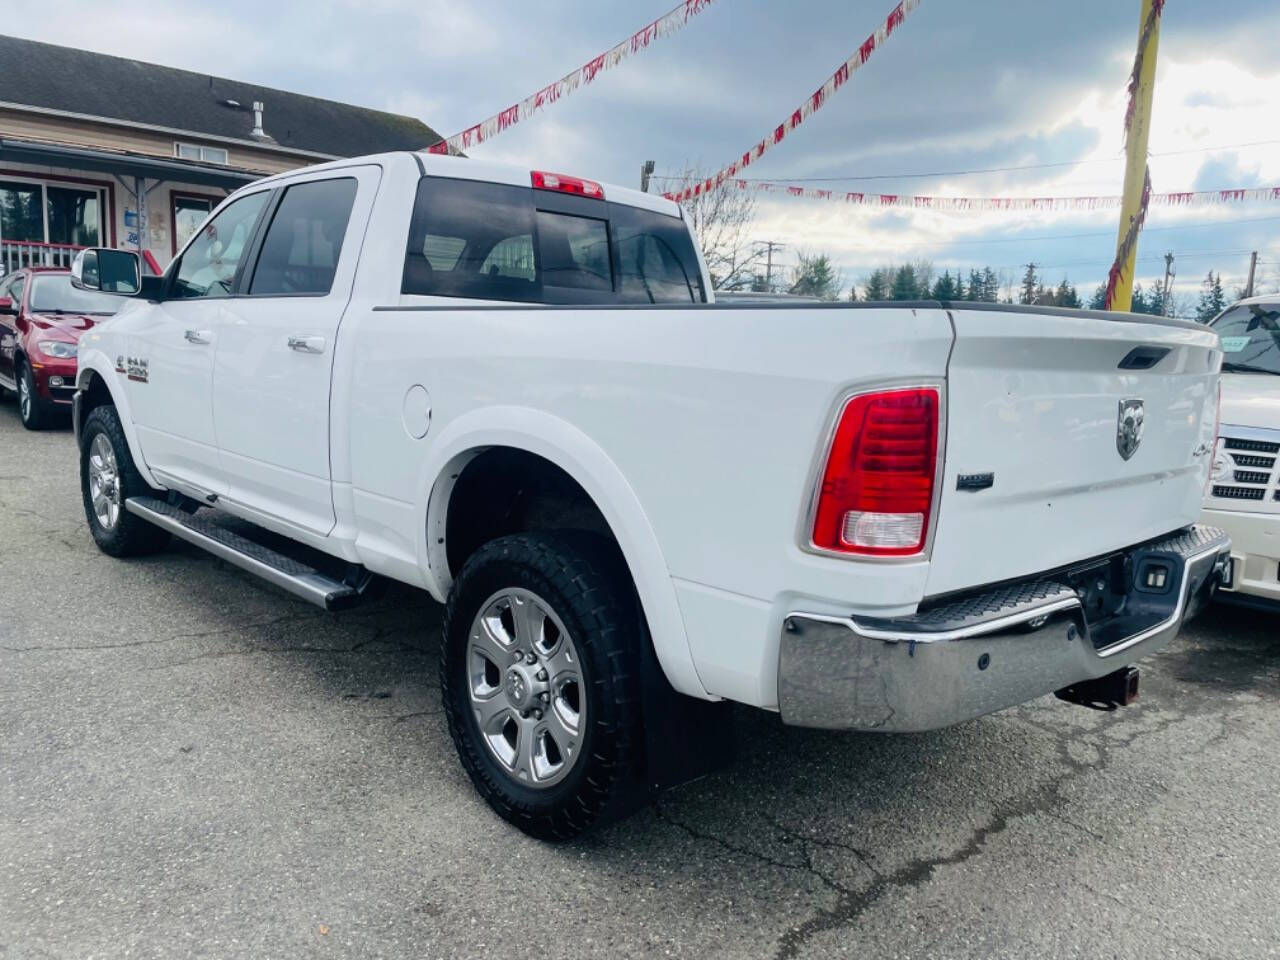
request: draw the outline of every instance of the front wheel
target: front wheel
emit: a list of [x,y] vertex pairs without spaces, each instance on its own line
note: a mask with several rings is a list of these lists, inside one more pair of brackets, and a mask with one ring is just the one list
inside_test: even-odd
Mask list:
[[641,782],[635,775],[641,743],[638,652],[642,634],[625,565],[609,543],[591,535],[522,534],[491,541],[468,560],[451,589],[445,616],[441,671],[442,694],[450,731],[462,762],[478,791],[498,814],[531,836],[551,840],[567,839],[628,805]]
[[50,420],[50,412],[46,407],[44,401],[40,398],[31,368],[27,363],[22,362],[17,381],[18,404],[21,423],[28,430],[36,431],[44,429]]
[[102,551],[115,557],[138,556],[156,552],[168,545],[170,534],[126,510],[125,503],[130,497],[157,495],[139,473],[132,458],[117,411],[113,406],[99,406],[88,415],[81,438],[80,471],[84,508],[92,536]]

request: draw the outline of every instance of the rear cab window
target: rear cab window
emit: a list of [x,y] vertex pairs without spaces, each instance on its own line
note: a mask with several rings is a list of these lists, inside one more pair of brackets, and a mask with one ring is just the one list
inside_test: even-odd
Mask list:
[[402,294],[497,301],[552,304],[687,303],[706,302],[698,260],[687,226],[682,219],[609,201],[511,185],[433,177],[420,179],[411,221],[402,282]]

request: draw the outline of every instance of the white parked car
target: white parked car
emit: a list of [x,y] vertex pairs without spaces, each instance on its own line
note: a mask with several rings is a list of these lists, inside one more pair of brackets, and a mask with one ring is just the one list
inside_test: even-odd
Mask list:
[[1280,605],[1280,296],[1250,298],[1234,305],[1213,321],[1212,327],[1221,337],[1225,356],[1221,386],[1221,428],[1204,515],[1205,522],[1226,530],[1233,540],[1232,561],[1224,596],[1241,602]]
[[[658,197],[560,174],[408,153],[340,161],[262,180],[227,198],[160,278],[140,278],[129,253],[89,250],[74,268],[81,285],[142,293],[80,343],[76,420],[87,523],[100,548],[116,557],[157,550],[174,534],[329,610],[357,602],[379,576],[418,586],[447,604],[440,675],[447,717],[461,760],[479,791],[502,816],[538,837],[566,837],[723,758],[731,729],[715,703],[729,700],[777,712],[787,724],[905,732],[949,725],[1056,691],[1067,700],[1124,704],[1136,694],[1133,662],[1160,648],[1213,593],[1230,549],[1225,535],[1196,523],[1212,459],[1221,354],[1217,335],[1203,326],[1148,317],[974,304],[715,304],[692,233],[678,206]],[[218,523],[229,514],[295,542],[287,555]]]

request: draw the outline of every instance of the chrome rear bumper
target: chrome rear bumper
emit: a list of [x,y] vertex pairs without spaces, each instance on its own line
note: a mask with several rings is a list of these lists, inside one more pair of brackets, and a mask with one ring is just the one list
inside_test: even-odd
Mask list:
[[[1089,679],[1104,676],[1162,648],[1213,596],[1230,552],[1230,539],[1218,529],[1196,526],[1164,539],[1125,551],[1132,577],[1121,615],[1092,630],[1079,592],[1061,578],[1008,585],[938,606],[914,616],[889,620],[841,618],[795,613],[785,620],[779,660],[779,706],[784,722],[800,726],[903,732],[936,729],[1004,709]],[[1167,566],[1169,576],[1160,591],[1138,586],[1150,563]]]

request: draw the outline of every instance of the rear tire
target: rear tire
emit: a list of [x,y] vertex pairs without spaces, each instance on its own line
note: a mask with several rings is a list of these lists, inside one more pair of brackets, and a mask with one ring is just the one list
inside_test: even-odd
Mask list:
[[170,541],[170,534],[127,511],[124,504],[130,497],[161,495],[146,483],[134,464],[120,419],[114,406],[95,407],[86,420],[81,437],[80,470],[83,502],[91,534],[101,551],[116,557],[141,556],[161,551]]
[[477,790],[500,816],[534,838],[563,841],[631,807],[643,783],[635,773],[642,748],[639,645],[643,638],[629,576],[616,548],[602,537],[576,534],[524,534],[500,538],[483,546],[468,560],[453,585],[446,607],[440,676],[445,712],[458,755]]

